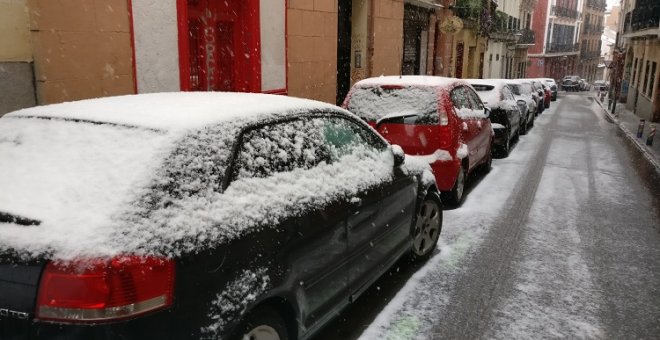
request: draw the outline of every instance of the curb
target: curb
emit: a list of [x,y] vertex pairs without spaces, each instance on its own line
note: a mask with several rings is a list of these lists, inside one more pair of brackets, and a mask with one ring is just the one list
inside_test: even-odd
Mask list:
[[599,98],[594,97],[594,100],[608,116],[618,127],[624,134],[637,148],[644,156],[647,160],[655,169],[658,174],[660,174],[660,162],[646,147],[642,142],[635,138],[633,134],[625,125],[621,123],[617,116],[609,112],[598,99]]

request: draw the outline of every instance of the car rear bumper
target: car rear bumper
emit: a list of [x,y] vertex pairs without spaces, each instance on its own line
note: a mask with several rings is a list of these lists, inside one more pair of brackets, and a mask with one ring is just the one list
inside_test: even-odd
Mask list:
[[460,168],[461,159],[455,159],[451,160],[440,160],[430,164],[436,179],[436,183],[440,191],[450,191],[453,187],[457,178],[458,172]]

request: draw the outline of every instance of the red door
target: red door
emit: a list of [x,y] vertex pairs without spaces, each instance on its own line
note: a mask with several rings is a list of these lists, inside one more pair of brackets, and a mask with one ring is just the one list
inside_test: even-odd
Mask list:
[[187,51],[181,48],[182,89],[196,91],[229,91],[256,92],[260,90],[260,65],[258,1],[252,0],[245,1],[237,0],[179,0],[185,2],[186,19],[180,29],[189,34],[180,34],[180,43],[189,45]]

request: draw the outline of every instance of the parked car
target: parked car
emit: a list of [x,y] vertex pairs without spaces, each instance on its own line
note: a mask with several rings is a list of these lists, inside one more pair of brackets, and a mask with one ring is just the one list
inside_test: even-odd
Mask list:
[[282,96],[240,93],[200,92],[146,94],[105,98],[37,107],[9,113],[0,119],[0,293],[0,338],[103,339],[265,338],[289,339],[310,337],[406,253],[418,261],[429,257],[435,250],[442,223],[441,202],[428,164],[406,160],[401,148],[390,145],[358,117],[330,104]]
[[534,123],[535,115],[537,104],[536,100],[533,98],[530,85],[524,86],[520,81],[514,80],[506,80],[506,83],[510,88],[514,96],[521,111],[521,119],[520,134],[525,135],[533,127]]
[[565,76],[562,81],[562,89],[565,91],[571,91],[575,92],[580,90],[580,82],[581,78],[580,77],[575,75],[570,75],[572,76]]
[[544,94],[543,88],[535,82],[529,79],[517,79],[520,83],[524,91],[529,93],[535,103],[535,115],[541,114],[544,108],[543,100]]
[[549,85],[546,83],[542,81],[540,81],[540,83],[544,90],[544,98],[543,96],[544,102],[544,106],[545,108],[549,108],[551,104],[552,98],[552,91]]
[[604,80],[595,80],[593,84],[594,89],[598,91],[608,91],[609,89],[609,82]]
[[591,88],[591,86],[586,79],[580,79],[579,84],[580,91],[589,91]]
[[504,80],[498,79],[467,79],[468,83],[476,90],[484,105],[490,109],[491,113],[489,118],[495,134],[494,136],[493,145],[499,156],[503,157],[507,157],[510,151],[511,144],[519,138],[521,115],[520,108],[509,87]]
[[550,86],[551,92],[551,101],[556,101],[557,97],[558,86],[554,79],[550,78],[540,78],[544,83]]
[[400,145],[407,154],[425,156],[433,170],[437,184],[444,197],[443,201],[456,205],[462,203],[466,177],[481,164],[489,171],[491,164],[491,149],[493,133],[488,117],[490,113],[472,87],[464,80],[449,78],[426,76],[387,76],[361,80],[353,86],[345,100],[343,106],[365,120],[391,143]]

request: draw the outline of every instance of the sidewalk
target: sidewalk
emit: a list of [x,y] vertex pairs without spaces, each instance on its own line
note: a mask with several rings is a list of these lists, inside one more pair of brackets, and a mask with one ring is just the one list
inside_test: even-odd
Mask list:
[[[606,113],[644,155],[660,174],[660,123],[652,123],[648,121],[645,122],[642,138],[637,138],[638,127],[641,119],[625,107],[625,103],[617,103],[616,108],[616,112],[612,113],[608,107],[608,99],[607,95],[602,103],[597,96],[594,96],[596,101]],[[648,135],[651,130],[651,124],[655,124],[657,132],[653,140],[653,146],[646,145]]]

